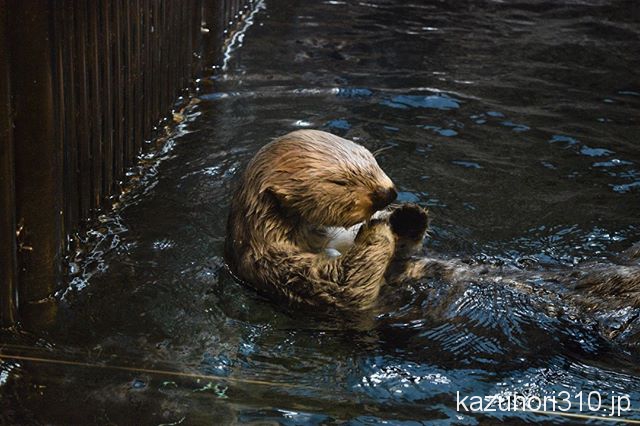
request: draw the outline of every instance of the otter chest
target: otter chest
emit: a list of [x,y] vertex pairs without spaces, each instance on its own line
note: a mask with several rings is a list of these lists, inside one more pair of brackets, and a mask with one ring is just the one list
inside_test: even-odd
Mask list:
[[298,235],[298,243],[300,247],[305,247],[307,251],[314,253],[324,253],[331,257],[335,257],[339,256],[348,250],[354,243],[355,238],[362,224],[358,224],[349,228],[337,227],[332,227],[310,228],[306,230]]

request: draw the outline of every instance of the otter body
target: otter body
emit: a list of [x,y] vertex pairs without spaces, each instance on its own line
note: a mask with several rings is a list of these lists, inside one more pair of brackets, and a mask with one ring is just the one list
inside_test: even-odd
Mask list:
[[229,215],[225,253],[230,269],[241,279],[249,283],[258,290],[293,302],[347,308],[365,309],[373,305],[385,280],[385,274],[396,254],[396,246],[405,247],[402,235],[394,233],[389,220],[372,218],[391,203],[397,196],[393,183],[378,165],[370,151],[355,143],[322,131],[303,130],[290,133],[264,146],[248,164],[233,198]]

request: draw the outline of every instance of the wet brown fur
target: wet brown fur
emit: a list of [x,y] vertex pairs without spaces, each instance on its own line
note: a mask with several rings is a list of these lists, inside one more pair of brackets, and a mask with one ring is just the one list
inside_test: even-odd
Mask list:
[[[248,164],[233,198],[228,223],[225,252],[230,268],[238,277],[254,286],[257,290],[289,301],[315,305],[362,309],[372,306],[375,302],[388,267],[394,255],[397,239],[386,220],[369,220],[380,206],[375,204],[373,194],[382,191],[395,191],[392,182],[378,165],[372,154],[362,146],[325,132],[310,130],[303,130],[290,133],[264,146]],[[349,227],[363,223],[352,245],[337,257],[327,254],[331,227]]]
[[574,269],[528,270],[513,268],[501,268],[488,265],[469,264],[455,260],[421,256],[417,256],[405,265],[401,275],[395,278],[402,281],[431,278],[452,282],[465,280],[474,281],[481,277],[492,279],[498,278],[520,288],[531,287],[527,282],[532,279],[541,279],[545,281],[559,283],[572,295],[567,302],[586,311],[614,310],[627,307],[640,308],[640,265],[632,259],[624,259],[626,264],[586,264]]

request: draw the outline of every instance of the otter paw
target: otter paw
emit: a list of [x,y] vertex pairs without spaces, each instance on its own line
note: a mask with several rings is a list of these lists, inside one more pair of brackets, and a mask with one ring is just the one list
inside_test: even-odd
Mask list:
[[405,204],[393,211],[389,218],[389,223],[394,234],[395,234],[400,238],[404,238],[414,240],[421,240],[423,237],[428,227],[428,211],[417,205],[413,204]]
[[383,220],[372,220],[361,227],[356,237],[355,241],[356,243],[375,244],[393,244],[394,240],[393,232],[389,223]]

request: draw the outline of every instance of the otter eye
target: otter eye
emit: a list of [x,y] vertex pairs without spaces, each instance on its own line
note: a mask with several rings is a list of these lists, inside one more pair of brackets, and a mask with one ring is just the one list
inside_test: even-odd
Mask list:
[[348,182],[344,180],[333,179],[329,179],[328,181],[336,185],[343,186],[347,186],[348,184]]

